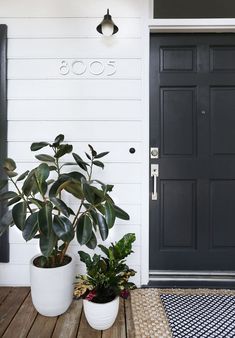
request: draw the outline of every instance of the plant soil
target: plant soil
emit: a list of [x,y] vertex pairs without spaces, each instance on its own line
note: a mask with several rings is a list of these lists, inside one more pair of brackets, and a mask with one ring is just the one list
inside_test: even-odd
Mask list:
[[115,294],[114,296],[104,297],[100,298],[102,297],[94,297],[92,300],[93,303],[97,303],[101,304],[108,303],[114,300],[116,296]]
[[[43,261],[45,262],[46,260],[47,259],[43,256],[39,256],[34,259],[33,264],[35,266],[39,268],[54,268],[64,266],[70,263],[72,259],[72,258],[66,255],[65,254],[63,262],[61,264],[57,264],[54,266],[53,267],[50,263],[44,264],[42,267],[42,258],[46,259]],[[51,262],[51,260],[47,260],[50,262]]]

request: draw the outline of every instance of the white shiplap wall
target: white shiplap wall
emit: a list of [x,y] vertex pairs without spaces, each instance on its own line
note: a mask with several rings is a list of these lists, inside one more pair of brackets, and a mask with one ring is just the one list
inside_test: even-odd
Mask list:
[[[116,225],[112,231],[109,240],[117,239],[127,232],[136,232],[137,238],[134,249],[135,253],[130,257],[129,262],[138,272],[135,280],[140,286],[141,256],[141,229],[142,219],[141,210],[142,198],[143,130],[142,55],[142,12],[144,0],[66,0],[0,0],[0,24],[8,24],[8,154],[17,161],[19,168],[23,170],[29,166],[33,166],[31,153],[29,149],[31,142],[38,140],[49,140],[59,133],[65,134],[67,142],[72,141],[77,152],[85,151],[88,143],[92,143],[98,151],[111,151],[106,160],[105,172],[97,171],[97,177],[115,185],[113,196],[117,202],[130,213],[131,218],[130,222],[117,221]],[[27,244],[22,240],[21,235],[15,228],[10,231],[10,264],[0,264],[0,285],[29,285],[28,263],[33,254],[38,252],[37,242],[33,241]],[[70,63],[74,60],[82,60],[87,63],[97,60],[107,63],[110,59],[116,62],[117,70],[113,76],[108,76],[105,72],[99,76],[87,72],[81,76],[60,74],[59,69],[62,59]],[[119,34],[108,39],[100,36],[95,29],[108,7],[119,29]],[[135,147],[135,154],[129,154],[129,147]],[[77,247],[75,243],[71,250],[77,253]]]

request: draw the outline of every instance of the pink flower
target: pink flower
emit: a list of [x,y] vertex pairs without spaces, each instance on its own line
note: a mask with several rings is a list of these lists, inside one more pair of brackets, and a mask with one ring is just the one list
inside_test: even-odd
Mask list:
[[96,296],[96,292],[94,290],[90,292],[89,292],[85,299],[89,301],[93,301],[91,300]]
[[128,290],[124,289],[125,290],[121,291],[120,296],[125,299],[127,299],[129,295],[130,294]]

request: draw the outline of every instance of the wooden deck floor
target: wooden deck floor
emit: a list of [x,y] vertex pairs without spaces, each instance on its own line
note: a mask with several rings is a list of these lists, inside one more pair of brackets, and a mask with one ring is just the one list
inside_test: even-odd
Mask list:
[[102,331],[93,330],[88,324],[83,313],[81,300],[73,302],[67,313],[57,317],[45,317],[37,313],[32,304],[30,292],[29,288],[22,287],[20,288],[0,287],[0,337],[9,338],[21,338],[25,337],[36,338],[47,338],[51,337],[70,338],[74,337],[85,338],[135,338],[130,306],[130,300],[125,301],[121,300],[119,315],[113,327],[108,330]]

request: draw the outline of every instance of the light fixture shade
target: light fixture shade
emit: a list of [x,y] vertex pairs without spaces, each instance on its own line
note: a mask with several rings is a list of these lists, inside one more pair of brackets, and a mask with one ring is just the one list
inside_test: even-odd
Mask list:
[[108,36],[114,35],[114,34],[118,32],[119,29],[118,28],[114,23],[112,19],[112,17],[109,13],[109,9],[107,9],[107,13],[108,14],[104,15],[104,18],[101,23],[97,26],[96,30],[101,34]]

